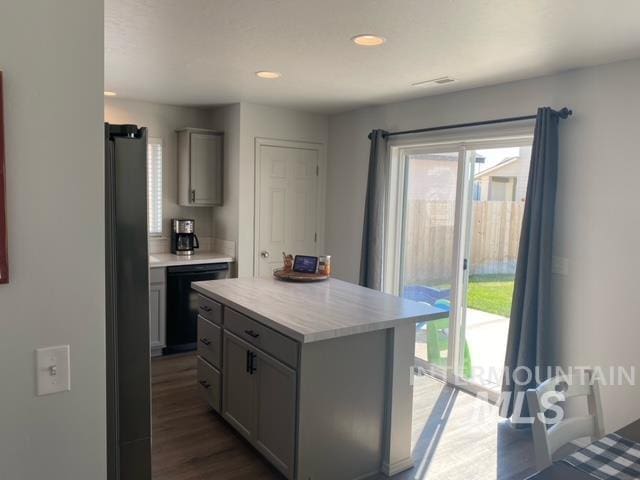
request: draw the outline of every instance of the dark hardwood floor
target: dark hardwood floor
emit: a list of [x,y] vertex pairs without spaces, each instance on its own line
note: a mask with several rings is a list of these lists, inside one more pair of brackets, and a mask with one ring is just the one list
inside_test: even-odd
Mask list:
[[[516,431],[498,419],[496,409],[483,401],[428,377],[416,377],[414,392],[414,414],[412,442],[416,464],[414,468],[393,477],[394,480],[521,480],[533,472],[534,457],[529,431]],[[199,394],[196,382],[196,362],[193,354],[153,359],[152,365],[153,421],[153,480],[260,480],[267,479],[282,480],[282,476],[272,467],[218,415],[211,411]],[[375,480],[388,478],[381,475]]]
[[196,357],[192,354],[159,358],[152,360],[152,463],[154,480],[238,480],[253,479],[260,480],[275,479],[282,480],[282,476],[266,461],[218,415],[211,411],[199,394],[196,378]]

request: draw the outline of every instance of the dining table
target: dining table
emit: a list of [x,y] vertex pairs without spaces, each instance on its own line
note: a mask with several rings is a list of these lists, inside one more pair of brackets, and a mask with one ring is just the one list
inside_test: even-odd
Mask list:
[[[595,477],[572,466],[562,461],[557,461],[545,469],[527,478],[527,480],[593,480],[597,477]],[[640,418],[632,423],[616,431],[615,433],[629,440],[640,443]]]

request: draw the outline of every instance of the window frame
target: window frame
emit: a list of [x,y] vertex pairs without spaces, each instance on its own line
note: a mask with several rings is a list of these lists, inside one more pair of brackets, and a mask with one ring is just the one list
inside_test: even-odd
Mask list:
[[[526,126],[507,128],[476,129],[464,132],[457,131],[449,134],[417,136],[409,139],[394,136],[389,142],[389,181],[387,188],[384,233],[383,292],[399,295],[402,265],[402,246],[406,193],[407,157],[413,153],[442,153],[443,151],[454,152],[464,155],[470,150],[513,146],[514,142],[532,143],[533,137],[533,122]],[[467,188],[460,181],[457,187],[457,195]],[[456,203],[463,202],[463,198],[456,197]],[[460,179],[469,177],[467,171]]]

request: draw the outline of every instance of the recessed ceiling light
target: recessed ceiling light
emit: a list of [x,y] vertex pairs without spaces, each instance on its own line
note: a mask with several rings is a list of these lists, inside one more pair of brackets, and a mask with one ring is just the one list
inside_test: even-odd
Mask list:
[[104,96],[115,96],[118,95],[114,92],[110,91],[104,91]]
[[354,36],[351,40],[355,43],[360,46],[364,46],[369,47],[382,45],[386,40],[385,38],[372,34],[362,34]]
[[281,73],[273,71],[259,71],[255,73],[259,78],[268,79],[276,79],[281,77],[282,75]]

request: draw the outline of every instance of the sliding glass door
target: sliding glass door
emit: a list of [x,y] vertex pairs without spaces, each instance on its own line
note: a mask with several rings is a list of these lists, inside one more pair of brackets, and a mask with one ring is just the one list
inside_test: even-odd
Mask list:
[[[410,299],[434,305],[450,311],[452,286],[455,278],[453,267],[460,157],[457,151],[432,153],[420,151],[405,156],[404,221],[402,237],[401,295]],[[448,364],[450,317],[435,322],[418,324],[416,332],[416,360],[420,365],[441,376],[445,375]]]
[[515,270],[530,161],[530,137],[452,145],[416,147],[400,149],[396,159],[399,166],[398,189],[392,191],[399,196],[397,215],[391,219],[399,230],[397,245],[399,269],[389,269],[397,275],[396,292],[403,297],[433,305],[447,311],[447,318],[416,325],[416,364],[430,373],[473,390],[479,389],[494,394],[498,391],[505,354]]
[[463,379],[490,390],[498,390],[501,384],[507,340],[517,258],[530,164],[531,148],[529,144],[478,149],[467,152],[467,160],[470,166],[470,202],[467,219],[468,226],[464,244],[467,267],[464,271],[464,289],[462,297],[460,320],[460,348],[467,351],[471,368],[461,371]]

